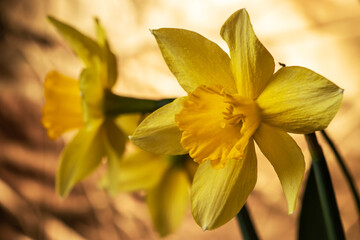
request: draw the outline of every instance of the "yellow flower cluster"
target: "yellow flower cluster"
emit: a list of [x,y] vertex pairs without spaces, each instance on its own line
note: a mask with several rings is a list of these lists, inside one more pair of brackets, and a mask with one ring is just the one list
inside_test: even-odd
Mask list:
[[[305,168],[304,157],[299,147],[287,132],[305,134],[326,128],[337,112],[342,99],[343,90],[322,76],[308,69],[296,66],[283,67],[274,73],[274,59],[254,33],[248,14],[244,8],[230,16],[221,29],[220,33],[230,49],[230,56],[213,42],[194,32],[181,29],[164,28],[152,31],[167,65],[187,94],[156,110],[143,120],[130,137],[132,142],[148,152],[139,151],[127,158],[122,157],[128,136],[132,131],[135,119],[129,125],[124,116],[107,113],[107,99],[117,78],[117,67],[115,55],[111,51],[103,29],[96,19],[97,40],[93,40],[54,18],[49,19],[84,63],[85,67],[82,71],[78,81],[54,71],[48,74],[44,83],[46,103],[43,110],[43,124],[47,129],[50,138],[56,138],[72,128],[80,130],[62,152],[57,178],[57,190],[61,196],[66,196],[74,185],[95,170],[105,156],[109,163],[109,171],[102,184],[113,193],[120,191],[146,190],[148,205],[156,227],[162,236],[174,231],[179,225],[184,215],[189,195],[188,190],[192,181],[190,197],[193,217],[203,230],[216,228],[226,223],[238,213],[254,188],[257,178],[257,161],[255,150],[255,142],[276,171],[287,200],[289,214],[294,211]],[[191,157],[165,155],[180,155],[188,153]]]
[[108,171],[102,182],[103,186],[112,194],[121,191],[131,191],[146,190],[149,209],[158,233],[163,236],[175,231],[180,224],[185,214],[188,205],[189,189],[197,165],[187,156],[172,156],[158,155],[139,150],[127,157],[123,157],[127,136],[133,132],[140,118],[140,114],[129,114],[115,115],[108,112],[109,106],[108,98],[115,96],[110,91],[117,78],[117,68],[115,55],[111,51],[106,39],[104,30],[97,19],[96,24],[97,40],[91,39],[70,26],[50,17],[49,19],[83,62],[85,66],[78,80],[63,75],[55,71],[51,71],[46,77],[44,85],[45,104],[43,110],[42,124],[47,130],[49,138],[55,139],[68,131],[78,129],[77,135],[67,144],[61,155],[56,182],[58,194],[63,197],[68,194],[75,184],[91,174],[98,166],[105,156],[108,162]]

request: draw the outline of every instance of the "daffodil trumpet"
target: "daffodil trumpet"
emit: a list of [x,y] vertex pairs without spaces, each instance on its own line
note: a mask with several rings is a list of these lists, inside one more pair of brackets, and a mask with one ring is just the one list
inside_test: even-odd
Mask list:
[[242,9],[230,16],[221,29],[220,34],[229,47],[230,56],[213,42],[194,32],[182,29],[164,28],[151,31],[155,38],[165,61],[183,89],[187,92],[187,96],[179,98],[150,114],[137,128],[131,138],[134,143],[145,150],[163,154],[181,154],[188,153],[199,165],[195,174],[191,190],[191,206],[194,219],[203,230],[210,230],[225,224],[238,213],[256,184],[257,176],[257,159],[255,151],[255,143],[270,162],[278,176],[284,192],[290,215],[295,209],[297,200],[305,169],[304,158],[300,148],[288,133],[308,134],[326,128],[337,112],[342,100],[343,90],[324,77],[306,68],[295,66],[283,67],[274,73],[275,66],[273,57],[257,38],[252,27],[247,11]]

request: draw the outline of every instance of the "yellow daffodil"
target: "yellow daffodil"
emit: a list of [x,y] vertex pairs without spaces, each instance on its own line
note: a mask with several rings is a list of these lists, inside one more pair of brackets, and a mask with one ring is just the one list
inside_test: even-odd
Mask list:
[[155,227],[160,236],[165,236],[175,231],[180,225],[185,215],[189,201],[189,193],[190,185],[196,169],[197,165],[190,159],[188,155],[172,156],[153,154],[139,149],[134,153],[129,156],[124,158],[118,165],[118,170],[120,173],[117,177],[115,184],[109,185],[110,180],[105,178],[102,184],[112,192],[130,192],[134,191],[145,190],[147,203]]
[[310,70],[302,67],[283,67],[274,74],[274,59],[254,34],[248,14],[244,8],[231,15],[221,29],[221,35],[228,45],[230,52],[230,57],[217,45],[197,33],[181,29],[160,29],[152,31],[168,66],[188,95],[180,98],[149,115],[137,128],[131,138],[134,143],[146,150],[157,153],[174,154],[182,154],[188,152],[193,159],[200,164],[194,177],[191,192],[192,213],[196,221],[204,230],[219,227],[231,219],[240,211],[257,180],[257,162],[254,145],[254,140],[275,169],[280,181],[287,200],[289,214],[294,211],[305,168],[304,160],[301,150],[287,132],[305,134],[326,128],[338,110],[342,99],[343,90],[325,78]]
[[118,123],[119,119],[112,116],[108,101],[113,96],[111,89],[117,79],[117,68],[115,55],[111,51],[101,24],[96,20],[97,41],[89,38],[70,26],[59,21],[49,16],[50,22],[54,25],[85,65],[78,81],[70,77],[65,76],[55,71],[50,72],[46,77],[44,84],[45,104],[43,111],[42,123],[47,130],[49,137],[53,140],[71,129],[79,129],[78,133],[66,147],[62,153],[58,170],[56,182],[58,194],[65,197],[74,185],[94,171],[101,162],[102,158],[106,156],[111,169],[117,169],[116,165],[123,153],[127,136]]

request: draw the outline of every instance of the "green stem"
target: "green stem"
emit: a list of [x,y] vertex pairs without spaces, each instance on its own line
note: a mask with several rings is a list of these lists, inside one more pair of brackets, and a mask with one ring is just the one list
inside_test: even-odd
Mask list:
[[359,194],[356,187],[354,183],[354,181],[344,161],[333,142],[332,141],[325,131],[326,130],[322,130],[321,132],[323,136],[332,150],[343,173],[349,185],[356,204],[358,212],[359,218],[360,216],[360,199]]
[[336,240],[345,239],[344,233],[337,204],[329,172],[324,155],[320,146],[318,143],[315,133],[305,135],[306,139],[312,159],[312,164],[314,171],[316,183],[319,194],[320,202],[324,218],[327,235],[329,240]]
[[246,203],[237,215],[238,224],[239,224],[243,237],[244,240],[255,240],[259,239],[256,232],[255,228],[252,222],[251,218],[247,209],[246,205]]
[[114,94],[110,91],[105,91],[105,110],[107,115],[115,115],[127,113],[141,113],[152,112],[165,105],[173,101],[175,99],[167,99],[155,100],[143,99],[124,97]]

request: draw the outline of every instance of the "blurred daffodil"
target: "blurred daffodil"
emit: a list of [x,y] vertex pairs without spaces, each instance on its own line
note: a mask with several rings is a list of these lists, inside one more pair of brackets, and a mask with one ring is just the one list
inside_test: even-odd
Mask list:
[[[98,20],[95,20],[97,36],[96,40],[89,38],[70,26],[57,20],[53,17],[49,17],[50,22],[54,25],[77,55],[84,63],[85,67],[81,73],[79,81],[61,74],[55,71],[50,72],[46,77],[44,84],[45,102],[43,113],[42,123],[47,130],[49,137],[54,139],[70,130],[79,129],[77,134],[62,152],[56,180],[57,190],[61,196],[66,196],[75,184],[86,177],[96,169],[103,157],[107,157],[110,169],[117,169],[116,165],[122,156],[124,148],[131,126],[124,122],[128,116],[117,117],[111,114],[112,108],[117,104],[115,100],[116,96],[110,91],[117,78],[117,67],[115,55],[111,51],[103,29]],[[114,177],[117,172],[113,172]]]
[[217,45],[197,33],[181,29],[161,29],[152,31],[168,66],[188,95],[178,99],[149,115],[137,128],[131,138],[134,143],[146,150],[164,154],[183,154],[188,152],[193,159],[200,164],[195,174],[191,191],[192,212],[196,221],[204,230],[217,228],[227,222],[239,212],[255,185],[257,178],[257,162],[254,145],[254,140],[275,169],[284,191],[287,200],[289,214],[294,211],[305,168],[304,159],[300,148],[287,132],[303,134],[326,128],[338,110],[342,99],[343,90],[325,78],[310,70],[302,67],[283,67],[274,74],[274,59],[257,38],[253,30],[248,14],[244,8],[233,14],[225,23],[221,30],[221,35],[228,45],[230,52],[230,57]]
[[112,193],[119,192],[129,192],[142,190],[146,191],[147,204],[155,227],[160,236],[165,236],[175,231],[180,225],[185,215],[189,201],[189,190],[197,165],[188,155],[170,156],[154,154],[138,149],[136,152],[123,159],[118,165],[118,175],[115,184],[110,184],[111,179],[107,178],[103,179],[102,185]]

